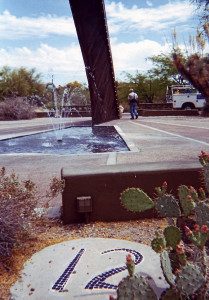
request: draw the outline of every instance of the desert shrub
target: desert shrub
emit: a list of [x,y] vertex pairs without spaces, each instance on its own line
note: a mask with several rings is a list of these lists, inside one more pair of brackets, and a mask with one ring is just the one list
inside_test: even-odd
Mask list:
[[15,98],[11,98],[7,99],[0,103],[0,120],[11,120],[30,119],[34,117],[35,117],[34,107],[29,104],[27,100],[27,99],[19,97]]
[[[33,224],[42,217],[48,206],[49,200],[59,194],[63,188],[63,181],[53,177],[51,181],[49,189],[44,196],[39,194],[36,186],[32,180],[20,180],[17,175],[13,172],[7,175],[5,168],[4,167],[0,169],[0,266],[6,267],[10,261],[14,247],[20,247],[28,239],[33,236]],[[48,200],[42,209],[42,214],[40,214],[40,209],[37,208],[37,204],[38,200],[48,196]]]
[[30,225],[32,220],[35,216],[34,211],[37,201],[35,197],[35,193],[36,189],[35,185],[31,180],[24,181],[20,181],[17,175],[14,173],[7,175],[4,166],[0,171],[0,255],[1,259],[0,262],[2,262],[4,257],[7,257],[11,255],[11,252],[14,246],[19,244],[29,233]]

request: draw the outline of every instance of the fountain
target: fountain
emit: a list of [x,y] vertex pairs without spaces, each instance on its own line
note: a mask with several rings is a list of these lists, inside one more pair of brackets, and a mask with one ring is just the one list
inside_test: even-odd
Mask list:
[[[53,81],[53,74],[52,77],[52,82],[47,84],[46,87],[47,91],[48,91],[52,93],[52,97],[53,109],[49,111],[46,107],[44,103],[42,102],[43,107],[46,109],[49,118],[50,118],[57,142],[62,142],[63,136],[63,129],[65,128],[65,124],[62,119],[69,117],[72,113],[72,112],[76,112],[80,118],[81,117],[82,117],[79,111],[74,107],[72,107],[72,102],[71,100],[74,94],[74,92],[70,92],[68,86],[64,87],[63,91],[61,95],[58,94],[58,89],[55,85]],[[66,104],[70,105],[68,106],[70,107],[66,107]],[[55,123],[54,118],[56,118],[56,122]]]
[[[46,90],[52,93],[52,103],[53,107],[50,111],[43,102],[42,104],[46,111],[51,124],[51,129],[41,133],[27,135],[10,139],[5,139],[0,141],[0,154],[11,153],[35,153],[58,154],[62,155],[71,154],[99,153],[104,152],[121,151],[125,151],[129,150],[126,144],[113,126],[74,126],[71,116],[72,113],[77,113],[79,117],[82,117],[80,113],[73,105],[73,100],[77,91],[72,92],[67,86],[59,90],[54,84],[53,81],[46,85]],[[95,92],[100,95],[95,82]],[[82,99],[86,104],[86,99]]]

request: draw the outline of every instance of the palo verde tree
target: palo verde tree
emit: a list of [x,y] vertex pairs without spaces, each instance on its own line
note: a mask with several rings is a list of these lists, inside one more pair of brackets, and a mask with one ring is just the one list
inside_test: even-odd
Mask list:
[[72,104],[75,105],[90,105],[90,97],[89,90],[86,85],[76,81],[75,81],[67,84],[66,86],[68,90],[68,98],[71,99]]
[[[117,89],[119,102],[124,106],[127,102],[127,98],[130,88],[132,88],[136,91],[139,96],[139,102],[144,103],[155,103],[164,102],[165,100],[166,89],[168,85],[172,84],[173,82],[172,80],[166,79],[166,75],[162,76],[159,76],[160,71],[158,71],[156,66],[155,70],[151,69],[147,72],[143,74],[139,72],[132,74],[126,73],[125,81],[121,82],[117,82]],[[163,68],[163,61],[159,68]]]
[[[181,84],[185,83],[183,78],[177,69],[173,62],[172,56],[171,52],[170,54],[166,54],[160,53],[162,54],[152,56],[152,57],[147,58],[153,63],[153,68],[151,68],[148,72],[149,75],[153,78],[159,79],[161,83],[165,85],[166,86],[173,84]],[[184,61],[186,60],[183,56],[182,58]]]

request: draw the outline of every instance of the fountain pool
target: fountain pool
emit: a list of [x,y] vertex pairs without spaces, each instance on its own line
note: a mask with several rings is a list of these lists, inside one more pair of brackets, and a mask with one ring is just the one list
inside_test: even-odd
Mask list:
[[51,131],[35,134],[19,137],[3,140],[0,141],[0,154],[17,153],[32,153],[55,154],[63,155],[72,154],[98,153],[105,152],[110,152],[129,151],[129,150],[125,142],[117,132],[113,126],[76,127],[75,126],[62,129],[62,140],[57,140],[53,130]]

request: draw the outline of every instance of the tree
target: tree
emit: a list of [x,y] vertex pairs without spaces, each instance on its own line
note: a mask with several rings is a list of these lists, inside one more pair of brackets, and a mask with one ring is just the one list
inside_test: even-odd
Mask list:
[[[182,84],[184,80],[183,79],[173,62],[172,55],[170,54],[167,55],[163,54],[159,54],[161,55],[157,55],[147,58],[153,63],[154,67],[148,71],[149,75],[154,78],[158,78],[159,80],[167,85],[176,84]],[[185,60],[183,57],[181,58]]]
[[37,95],[42,96],[44,92],[46,86],[42,83],[41,78],[41,74],[37,73],[35,69],[27,70],[28,69],[22,67],[18,69],[12,69],[7,66],[4,66],[0,71],[0,99],[3,99],[7,97],[12,97],[16,96],[25,97],[33,95]]
[[173,61],[175,65],[178,70],[184,77],[188,79],[191,84],[196,88],[205,96],[206,102],[206,110],[208,110],[209,104],[209,61],[208,54],[204,55],[205,38],[209,38],[209,23],[207,22],[208,18],[208,13],[207,9],[209,4],[209,1],[202,1],[194,1],[198,4],[198,8],[203,6],[204,12],[204,18],[205,22],[202,25],[202,31],[198,30],[196,38],[196,43],[201,51],[196,51],[188,56],[186,63],[182,58],[182,51],[178,48],[177,42],[174,46],[173,53]]
[[147,72],[146,74],[142,74],[138,72],[135,73],[137,74],[131,75],[133,74],[126,73],[126,77],[125,81],[121,82],[117,82],[117,91],[119,103],[127,109],[128,105],[127,97],[129,93],[129,89],[132,88],[136,91],[139,96],[139,102],[144,103],[154,103],[161,102],[165,100],[165,95],[167,84],[167,82],[163,82],[161,78],[156,78],[158,77],[150,76]]
[[72,82],[71,82],[66,85],[68,92],[68,102],[74,105],[90,105],[90,97],[89,90],[86,86],[86,85],[76,81]]

